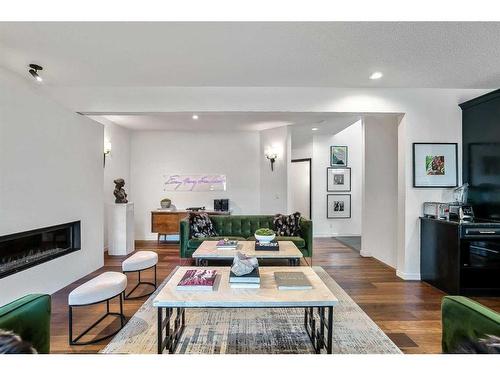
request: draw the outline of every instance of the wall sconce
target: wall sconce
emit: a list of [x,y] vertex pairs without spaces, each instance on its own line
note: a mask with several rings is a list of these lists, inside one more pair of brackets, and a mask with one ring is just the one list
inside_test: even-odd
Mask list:
[[273,172],[274,168],[274,164],[278,156],[276,150],[272,148],[269,148],[265,153],[266,158],[270,161],[271,169]]
[[111,147],[111,142],[109,140],[105,139],[104,142],[104,160],[103,167],[105,167],[106,157],[109,153],[110,154],[112,146]]

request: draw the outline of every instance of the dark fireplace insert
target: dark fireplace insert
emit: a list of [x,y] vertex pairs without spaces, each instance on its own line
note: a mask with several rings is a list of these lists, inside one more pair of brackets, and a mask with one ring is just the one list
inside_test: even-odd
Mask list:
[[74,222],[2,236],[0,236],[0,278],[4,277],[81,249],[81,225],[79,220]]

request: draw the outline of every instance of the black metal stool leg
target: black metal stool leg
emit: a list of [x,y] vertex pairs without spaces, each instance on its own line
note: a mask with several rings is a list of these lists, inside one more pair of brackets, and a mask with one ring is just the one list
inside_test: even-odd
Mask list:
[[[134,271],[124,271],[125,274],[133,272],[138,272],[138,282],[131,291],[123,295],[125,300],[130,300],[142,298],[150,295],[153,294],[157,287],[157,271],[156,269],[157,265],[152,266],[154,267],[150,267],[142,270]],[[150,285],[154,287],[154,288],[151,292],[138,296],[130,297],[132,294],[140,285]],[[154,268],[154,283],[141,280],[141,271],[144,271],[151,268]]]
[[73,324],[72,319],[73,316],[72,311],[72,307],[70,304],[69,309],[69,344],[71,345],[73,341],[73,332],[72,328]]
[[[116,334],[124,327],[125,317],[123,313],[123,303],[122,296],[123,292],[119,292],[121,293],[105,300],[89,304],[83,305],[77,305],[73,306],[69,305],[69,345],[86,345],[96,343],[109,338]],[[75,338],[73,340],[73,307],[77,306],[81,307],[93,305],[97,304],[106,302],[106,313],[90,326],[87,328]],[[104,320],[104,319],[111,315],[120,317],[120,327],[112,333],[103,337],[83,342],[78,341],[91,330]],[[110,312],[109,301],[115,297],[119,297],[120,303],[120,313]]]

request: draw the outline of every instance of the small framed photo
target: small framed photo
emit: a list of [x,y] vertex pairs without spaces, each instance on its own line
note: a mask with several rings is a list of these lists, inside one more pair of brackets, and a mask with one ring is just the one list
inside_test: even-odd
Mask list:
[[457,143],[413,143],[413,186],[416,188],[450,188],[458,186],[458,154]]
[[327,167],[327,192],[347,192],[351,191],[351,168],[339,168]]
[[331,146],[330,149],[330,165],[333,167],[345,167],[347,166],[348,158],[348,147],[346,146]]
[[351,194],[327,194],[327,219],[344,219],[351,218]]

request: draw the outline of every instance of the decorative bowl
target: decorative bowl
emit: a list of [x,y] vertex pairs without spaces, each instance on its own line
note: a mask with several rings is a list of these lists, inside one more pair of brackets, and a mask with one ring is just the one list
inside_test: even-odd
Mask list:
[[267,243],[273,241],[276,236],[276,234],[271,230],[267,228],[261,228],[256,231],[254,235],[257,241],[264,243]]

